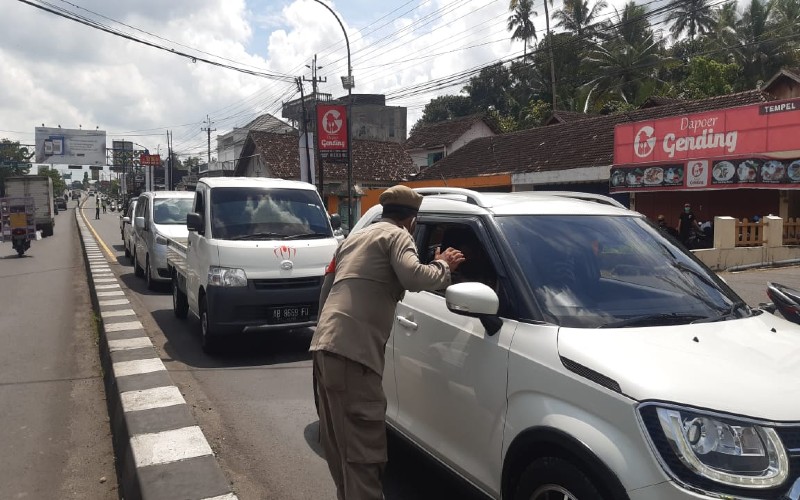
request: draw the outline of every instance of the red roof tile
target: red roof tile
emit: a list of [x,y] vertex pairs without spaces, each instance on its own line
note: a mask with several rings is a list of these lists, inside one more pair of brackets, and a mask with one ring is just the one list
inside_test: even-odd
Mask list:
[[[353,178],[355,182],[394,183],[406,179],[416,171],[410,156],[399,143],[365,140],[353,140]],[[242,153],[242,157],[258,154],[267,166],[272,176],[287,179],[300,179],[299,148],[299,136],[295,134],[282,134],[251,130]],[[332,163],[325,161],[324,166],[324,182],[347,182],[347,163]],[[246,168],[248,161],[241,161],[238,170]]]
[[495,133],[500,133],[493,121],[484,114],[477,114],[445,121],[422,125],[415,129],[407,140],[404,145],[407,150],[433,148],[451,144],[468,131],[473,125],[482,121],[488,125]]

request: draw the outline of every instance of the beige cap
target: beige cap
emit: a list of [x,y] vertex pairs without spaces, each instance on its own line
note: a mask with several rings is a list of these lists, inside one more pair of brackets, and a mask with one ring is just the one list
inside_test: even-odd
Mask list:
[[409,208],[415,210],[419,210],[423,197],[423,196],[404,185],[397,185],[389,188],[380,195],[379,201],[382,206],[399,206]]

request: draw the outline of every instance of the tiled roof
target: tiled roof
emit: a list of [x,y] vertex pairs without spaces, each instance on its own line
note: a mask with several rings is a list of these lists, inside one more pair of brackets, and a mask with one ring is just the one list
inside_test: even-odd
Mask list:
[[259,130],[277,132],[285,132],[293,130],[293,127],[289,124],[269,114],[264,114],[257,117],[242,128],[250,130]]
[[545,123],[545,125],[551,125],[585,119],[590,118],[597,115],[592,115],[580,112],[568,111],[556,111],[549,117]]
[[435,123],[422,125],[415,129],[405,143],[405,148],[408,150],[432,148],[451,144],[468,131],[476,123],[483,121],[496,133],[499,133],[491,120],[487,119],[484,114],[476,114]]
[[645,100],[640,107],[640,109],[643,109],[677,103],[683,101],[680,99],[661,96],[651,96]]
[[[399,143],[365,140],[353,140],[353,181],[364,182],[391,183],[406,179],[416,171],[411,158]],[[252,141],[256,149],[270,170],[272,176],[288,179],[300,179],[298,138],[298,134],[283,134],[258,131],[251,131],[246,142]],[[325,161],[324,166],[324,182],[347,181],[347,163],[332,163]],[[247,150],[247,145],[243,151]]]
[[623,123],[753,104],[767,100],[767,95],[755,90],[700,100],[684,101],[618,114],[595,117],[495,136],[476,139],[421,172],[415,179],[467,178],[488,175],[565,170],[573,168],[612,165],[614,149],[614,126]]

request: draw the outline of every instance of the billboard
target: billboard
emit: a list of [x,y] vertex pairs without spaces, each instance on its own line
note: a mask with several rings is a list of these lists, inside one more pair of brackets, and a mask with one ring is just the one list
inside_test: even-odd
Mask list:
[[618,125],[615,129],[614,162],[610,175],[610,192],[622,192],[735,188],[739,187],[784,189],[800,187],[800,114],[800,98],[746,106]]
[[35,127],[35,162],[40,163],[61,164],[104,165],[106,160],[106,132],[102,130],[80,130],[59,128]]
[[347,117],[346,106],[334,105],[323,105],[319,104],[317,110],[318,146],[322,159],[338,162],[347,162],[348,139],[347,130]]

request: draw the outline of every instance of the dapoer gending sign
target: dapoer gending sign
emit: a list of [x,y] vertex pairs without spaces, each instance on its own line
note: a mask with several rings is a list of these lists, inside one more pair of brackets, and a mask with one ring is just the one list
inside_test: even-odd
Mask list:
[[318,146],[322,158],[334,161],[340,161],[347,162],[348,137],[347,134],[347,114],[345,106],[331,105],[317,105]]
[[716,188],[749,187],[781,188],[781,185],[792,184],[800,188],[800,105],[794,100],[755,105],[618,125],[615,129],[614,165],[611,172],[610,186],[611,192],[649,190],[712,189]]

